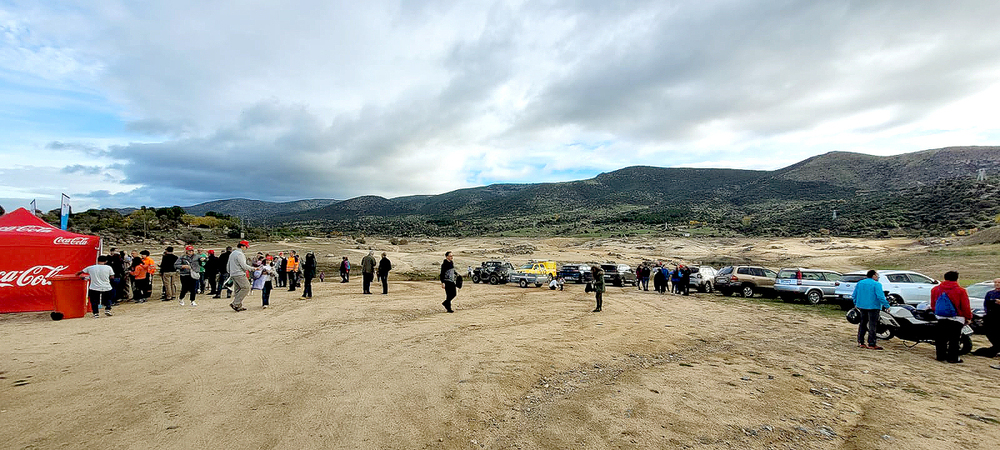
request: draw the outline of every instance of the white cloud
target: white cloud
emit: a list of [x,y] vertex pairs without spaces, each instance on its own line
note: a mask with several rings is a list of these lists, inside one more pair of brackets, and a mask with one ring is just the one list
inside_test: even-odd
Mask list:
[[[13,3],[0,8],[0,92],[12,93],[0,115],[24,122],[7,130],[4,167],[20,165],[62,174],[48,180],[50,191],[74,188],[100,204],[140,203],[165,205],[239,196],[279,200],[310,197],[431,194],[482,183],[559,180],[634,165],[773,169],[825,151],[842,150],[887,154],[951,145],[991,144],[998,134],[991,110],[1000,98],[1000,31],[992,24],[1000,9],[995,2],[960,3],[720,2],[503,2],[407,1],[337,2],[304,0],[270,4],[181,2]],[[56,109],[69,118],[77,111],[115,116],[119,122],[90,133],[62,128],[49,116],[16,116],[25,107]],[[77,166],[104,168],[114,182],[71,179],[62,169]]]

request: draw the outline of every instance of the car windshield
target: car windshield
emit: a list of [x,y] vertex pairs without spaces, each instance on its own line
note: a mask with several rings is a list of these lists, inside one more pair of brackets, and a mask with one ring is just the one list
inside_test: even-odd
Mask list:
[[522,269],[531,269],[533,266],[533,264],[531,263],[527,263],[519,267]]
[[986,294],[991,290],[993,290],[993,284],[975,284],[968,287],[967,290],[968,296],[971,298],[985,298]]
[[840,280],[842,282],[857,282],[867,277],[865,275],[849,274],[848,275],[844,275]]
[[732,266],[728,266],[723,268],[718,272],[717,271],[717,275],[727,275],[731,273],[733,269],[733,267]]
[[602,269],[606,271],[617,271],[617,266],[615,265],[601,265]]

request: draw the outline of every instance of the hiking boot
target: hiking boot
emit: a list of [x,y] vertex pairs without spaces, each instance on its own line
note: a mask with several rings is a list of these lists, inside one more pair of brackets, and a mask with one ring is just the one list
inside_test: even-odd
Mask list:
[[883,347],[876,345],[868,345],[867,348],[873,350],[883,350]]
[[191,306],[198,306],[196,302],[195,301],[191,301]]
[[862,343],[858,343],[857,346],[859,348],[863,348],[867,349],[869,347],[866,344]]
[[93,314],[93,318],[98,318],[100,317],[99,314],[95,313]]
[[113,315],[111,310],[106,310],[105,313],[106,316],[111,316]]
[[185,306],[185,302],[184,300],[180,300],[179,302],[180,306]]
[[949,360],[946,362],[953,364],[957,364],[965,362],[960,358],[958,358],[953,360]]

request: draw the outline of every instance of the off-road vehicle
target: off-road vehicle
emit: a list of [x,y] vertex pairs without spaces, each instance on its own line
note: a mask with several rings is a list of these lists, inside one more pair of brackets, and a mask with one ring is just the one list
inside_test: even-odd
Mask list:
[[473,269],[472,280],[475,283],[489,283],[494,285],[508,282],[509,278],[509,274],[515,270],[513,266],[509,262],[497,260],[492,260],[481,263],[481,266]]
[[715,278],[715,289],[724,295],[731,295],[738,292],[744,297],[752,297],[758,293],[771,297],[775,295],[774,286],[777,273],[773,270],[758,266],[742,265],[738,266],[728,266],[719,270]]

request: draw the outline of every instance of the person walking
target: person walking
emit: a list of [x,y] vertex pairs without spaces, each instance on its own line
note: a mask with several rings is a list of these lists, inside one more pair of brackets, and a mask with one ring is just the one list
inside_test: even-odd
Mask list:
[[278,273],[277,280],[277,287],[287,287],[287,261],[284,255],[284,252],[279,252],[276,259],[273,261],[273,265]]
[[373,255],[373,251],[370,250],[368,254],[362,259],[363,292],[363,294],[371,294],[370,290],[370,286],[374,278],[374,275],[377,263]]
[[179,302],[181,306],[185,305],[184,297],[186,293],[190,292],[191,300],[191,306],[196,306],[197,280],[200,276],[198,271],[201,263],[201,256],[197,255],[194,248],[190,245],[185,247],[185,252],[175,263],[175,267],[178,271],[180,278],[181,290],[179,296]]
[[148,255],[148,251],[144,250],[141,254],[137,253],[133,256],[132,263],[130,270],[130,275],[133,280],[133,300],[137,303],[145,303],[151,292],[151,280],[150,267],[144,262],[144,257]]
[[986,293],[984,300],[984,307],[986,312],[983,327],[986,335],[991,344],[991,347],[977,350],[977,354],[989,357],[995,357],[1000,351],[1000,277],[993,280],[994,289]]
[[446,299],[442,304],[448,313],[453,313],[452,305],[452,301],[457,295],[457,273],[454,267],[452,251],[445,252],[445,258],[441,265],[440,279],[442,287],[445,291],[446,295]]
[[176,295],[177,271],[175,267],[178,257],[173,254],[173,247],[169,246],[165,250],[160,263],[161,280],[163,284],[164,295],[161,301],[170,301],[174,300]]
[[99,308],[102,303],[105,307],[105,315],[111,316],[113,290],[111,282],[114,277],[114,270],[108,265],[109,257],[101,254],[98,258],[97,264],[89,266],[76,273],[76,276],[83,278],[85,274],[88,277],[90,282],[88,286],[88,297],[92,310],[94,318],[99,318]]
[[381,258],[378,265],[378,279],[382,286],[382,294],[385,295],[388,293],[387,277],[389,272],[392,268],[391,261],[387,257],[387,255],[384,251],[381,255]]
[[665,274],[666,270],[663,266],[658,266],[655,270],[653,275],[654,281],[654,290],[660,294],[665,293],[666,289],[667,282],[667,278]]
[[199,259],[198,275],[198,278],[195,279],[195,283],[199,294],[204,294],[207,284],[206,279],[207,253],[203,249],[199,249],[195,252]]
[[594,280],[594,287],[596,306],[592,312],[601,312],[603,304],[603,294],[605,291],[604,271],[599,266],[595,265],[590,267]]
[[229,278],[233,280],[234,292],[234,298],[230,305],[233,310],[237,312],[246,310],[242,305],[243,300],[249,293],[251,286],[247,273],[251,268],[243,251],[249,247],[249,241],[243,240],[239,242],[236,250],[232,251],[228,259],[227,271]]
[[[230,257],[232,253],[232,246],[227,246],[225,251],[220,255],[218,260],[219,276],[216,293],[213,298],[221,298],[221,293],[229,278],[228,265]],[[231,298],[232,294],[232,290],[226,287],[227,293],[227,298]]]
[[951,363],[962,363],[963,361],[959,356],[959,350],[962,328],[972,322],[972,314],[967,291],[958,284],[959,273],[955,271],[949,271],[944,274],[944,280],[931,290],[930,308],[934,313],[938,320],[936,327],[937,334],[935,343],[936,349],[936,360]]
[[276,279],[279,275],[273,266],[273,259],[266,258],[260,267],[256,268],[254,272],[254,280],[252,284],[251,291],[255,289],[261,290],[262,309],[267,309],[269,306],[269,300],[270,294],[273,289],[272,280]]
[[688,297],[690,289],[690,285],[691,271],[689,267],[685,265],[682,265],[680,271],[681,269],[681,278],[680,282],[681,284],[680,288],[683,295]]
[[304,262],[302,266],[304,279],[302,299],[308,299],[312,298],[312,279],[316,277],[316,262],[314,254],[312,252],[308,252],[305,256]]
[[209,289],[208,295],[215,296],[217,293],[217,287],[219,268],[218,264],[219,264],[218,258],[215,254],[214,250],[207,250],[207,257],[205,263],[205,280]]
[[[866,278],[857,283],[852,294],[854,305],[861,311],[861,321],[858,328],[857,341],[858,347],[876,350],[884,349],[877,345],[877,339],[876,334],[880,311],[884,308],[888,308],[889,304],[885,296],[882,284],[878,280],[880,275],[874,270],[869,270],[866,274]],[[867,346],[865,342],[865,334],[867,334]]]
[[299,257],[293,249],[286,260],[286,270],[287,284],[289,288],[288,291],[291,292],[295,291],[297,286],[297,276],[299,268]]
[[347,256],[344,256],[342,261],[340,265],[340,275],[342,279],[341,283],[349,283],[350,267],[350,263]]

